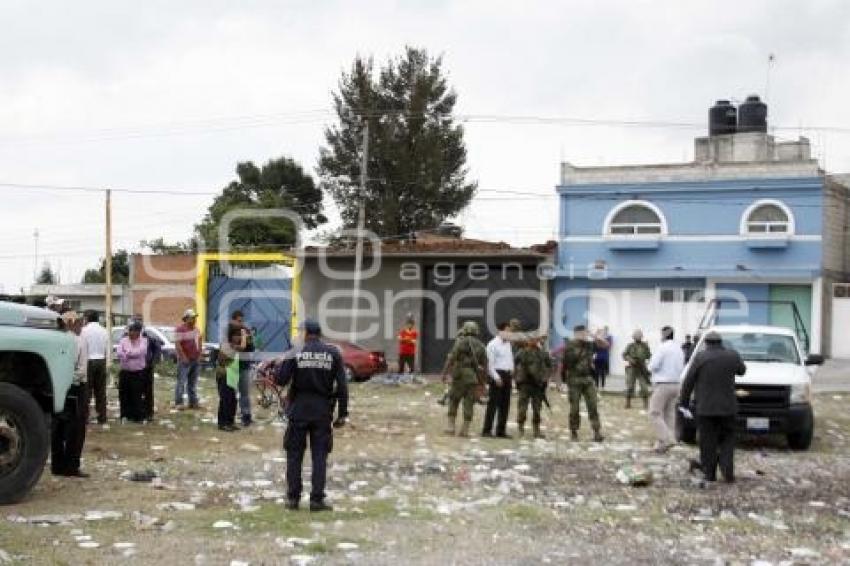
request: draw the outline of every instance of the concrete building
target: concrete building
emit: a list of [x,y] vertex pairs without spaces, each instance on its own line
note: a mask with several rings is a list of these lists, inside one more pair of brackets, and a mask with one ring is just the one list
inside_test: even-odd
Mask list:
[[[36,284],[30,287],[28,297],[43,297],[52,296],[63,299],[70,308],[78,312],[93,310],[104,314],[106,310],[106,286],[102,284]],[[112,285],[112,312],[117,316],[132,314],[130,293],[128,285]]]
[[642,328],[652,343],[657,343],[658,331],[665,324],[676,328],[679,339],[696,331],[709,299],[735,300],[742,310],[736,313],[721,311],[721,320],[794,325],[790,308],[756,301],[783,300],[795,302],[810,339],[810,351],[830,354],[834,340],[847,340],[846,336],[832,336],[832,284],[848,280],[848,186],[823,172],[811,157],[808,139],[780,142],[763,130],[702,137],[695,140],[695,160],[688,163],[605,167],[579,167],[563,162],[557,191],[560,197],[560,236],[553,318],[557,335],[568,335],[573,324],[586,323],[593,327],[609,326],[614,339],[611,371],[623,373],[621,353],[635,328]]
[[149,325],[177,325],[183,313],[187,308],[195,308],[195,285],[197,269],[197,255],[190,253],[160,255],[132,254],[130,261],[130,282],[129,289],[131,314],[140,314]]

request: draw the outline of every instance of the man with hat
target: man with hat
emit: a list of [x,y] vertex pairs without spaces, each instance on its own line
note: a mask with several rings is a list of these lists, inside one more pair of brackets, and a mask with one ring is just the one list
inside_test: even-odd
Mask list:
[[175,387],[175,408],[183,409],[184,397],[184,392],[188,392],[189,409],[197,409],[199,405],[197,390],[197,383],[199,372],[199,365],[201,353],[201,344],[200,333],[196,326],[197,313],[192,309],[188,309],[183,313],[182,322],[176,329],[175,349],[178,363],[178,375]]
[[[325,501],[325,491],[327,458],[332,449],[332,428],[344,426],[348,415],[348,393],[343,362],[339,350],[321,341],[321,327],[317,321],[308,319],[302,324],[303,346],[281,365],[276,381],[281,386],[290,386],[289,393],[288,424],[284,439],[284,446],[287,456],[287,509],[298,510],[302,492],[302,465],[308,437],[310,444],[312,467],[310,505],[310,511],[328,511],[332,509]],[[338,403],[338,418],[333,420],[334,402]]]
[[696,416],[699,433],[700,461],[698,465],[691,466],[701,470],[706,481],[716,481],[716,473],[718,465],[726,482],[734,482],[734,462],[735,430],[737,414],[737,402],[735,388],[735,377],[746,373],[746,367],[740,355],[734,350],[724,348],[720,334],[711,330],[705,337],[705,349],[693,357],[682,385],[680,403],[682,410],[689,409],[691,394],[696,393]]
[[576,325],[574,329],[573,339],[566,342],[563,355],[562,379],[568,385],[570,410],[569,417],[569,426],[572,440],[578,440],[578,431],[580,424],[579,406],[583,397],[593,431],[593,440],[600,443],[604,438],[601,433],[601,424],[598,412],[597,401],[597,392],[593,376],[593,364],[594,344],[598,347],[608,347],[608,342],[598,333],[592,342],[584,325]]
[[68,391],[63,412],[52,420],[51,448],[51,470],[54,475],[85,478],[89,476],[81,470],[81,455],[85,440],[89,406],[90,401],[87,382],[87,357],[86,342],[79,337],[80,320],[76,312],[71,310],[61,314],[61,323],[66,332],[73,336],[75,345],[75,358],[72,384]]

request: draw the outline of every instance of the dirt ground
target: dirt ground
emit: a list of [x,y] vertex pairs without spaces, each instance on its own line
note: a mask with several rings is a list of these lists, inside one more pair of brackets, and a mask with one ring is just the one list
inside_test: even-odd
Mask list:
[[[217,400],[212,379],[202,378],[203,412],[177,412],[168,408],[173,377],[158,379],[158,413],[155,423],[90,427],[84,465],[91,479],[54,478],[47,472],[32,495],[22,504],[0,508],[0,562],[35,564],[372,564],[716,564],[791,564],[850,563],[850,419],[847,394],[819,394],[816,399],[816,441],[808,452],[790,452],[781,439],[745,439],[736,454],[737,484],[699,487],[687,472],[686,459],[697,454],[694,447],[678,447],[663,457],[651,453],[649,419],[641,409],[624,410],[621,396],[603,395],[601,406],[606,443],[591,444],[585,420],[579,443],[567,440],[565,397],[550,390],[554,413],[545,415],[547,440],[458,439],[442,436],[444,408],[436,403],[443,389],[439,384],[390,386],[374,383],[352,384],[351,426],[337,433],[329,471],[329,497],[337,509],[330,515],[283,509],[284,463],[281,447],[282,428],[269,411],[258,410],[259,423],[236,433],[219,432],[213,419]],[[614,478],[621,466],[637,463],[652,470],[655,481],[648,487],[625,487]],[[129,473],[154,469],[160,477],[152,482],[128,481]],[[482,408],[476,407],[475,430],[481,426]]]

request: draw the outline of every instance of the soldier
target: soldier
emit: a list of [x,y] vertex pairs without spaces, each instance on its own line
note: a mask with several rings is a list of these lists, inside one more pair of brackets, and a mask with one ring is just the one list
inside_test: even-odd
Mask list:
[[626,385],[626,399],[625,408],[631,408],[631,401],[635,393],[636,382],[640,384],[640,396],[643,398],[644,408],[648,408],[650,374],[647,364],[651,356],[650,348],[643,340],[643,335],[640,329],[634,331],[633,336],[633,342],[629,344],[623,352],[622,356],[626,363],[626,372],[627,376]]
[[516,381],[518,392],[518,412],[517,423],[520,437],[524,436],[524,429],[529,401],[532,407],[533,438],[545,438],[540,429],[542,406],[544,402],[548,405],[546,398],[546,390],[552,366],[551,358],[548,352],[541,347],[546,335],[529,338],[522,346],[516,357]]
[[[605,440],[600,431],[601,427],[597,406],[597,392],[593,377],[593,359],[594,345],[589,338],[585,325],[579,325],[574,328],[574,337],[565,344],[563,358],[562,379],[568,385],[570,406],[569,423],[572,440],[577,440],[580,421],[579,408],[580,400],[584,398],[590,422],[594,432],[593,439],[596,443]],[[607,343],[600,333],[593,340],[598,347],[606,347]]]
[[443,370],[442,380],[445,384],[451,371],[451,386],[449,392],[449,404],[446,434],[454,435],[458,407],[463,401],[463,424],[458,435],[462,437],[468,437],[473,415],[473,411],[477,388],[481,382],[482,372],[486,371],[487,361],[487,355],[484,345],[478,338],[479,331],[477,323],[470,321],[465,321],[460,331]]

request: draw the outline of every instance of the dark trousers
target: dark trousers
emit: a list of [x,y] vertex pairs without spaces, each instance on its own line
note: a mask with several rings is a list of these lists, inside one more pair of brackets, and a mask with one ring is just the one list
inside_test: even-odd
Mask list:
[[594,362],[594,379],[597,388],[604,388],[606,379],[609,372],[609,361],[606,359],[596,359]]
[[724,479],[730,481],[734,479],[734,456],[736,419],[734,415],[727,416],[698,416],[698,422],[701,469],[706,480],[715,481],[718,462]]
[[122,370],[119,374],[119,393],[120,417],[134,422],[141,422],[146,418],[145,395],[146,382],[144,370],[136,371]]
[[219,396],[218,417],[218,426],[231,426],[235,424],[235,419],[237,404],[236,390],[232,388],[227,384],[226,371],[217,371],[216,378],[216,382]]
[[406,368],[411,373],[415,372],[414,371],[415,354],[399,354],[399,366],[398,373],[404,373]]
[[94,398],[98,424],[102,424],[107,422],[107,380],[106,361],[102,359],[97,360],[89,360],[87,366],[87,378],[90,391],[90,395]]
[[144,419],[153,420],[154,414],[154,369],[152,365],[143,370],[143,401]]
[[310,501],[318,503],[324,501],[325,497],[327,458],[332,449],[332,428],[330,419],[312,421],[290,421],[284,436],[284,447],[287,457],[287,496],[290,501],[299,501],[303,490],[302,475],[303,459],[309,437],[312,464],[311,487]]
[[512,380],[511,372],[496,370],[502,381],[501,386],[498,386],[491,380],[488,393],[489,397],[485,413],[484,422],[483,435],[492,434],[493,430],[494,420],[496,423],[496,428],[495,435],[501,436],[506,434],[506,427],[511,400]]
[[89,413],[89,392],[87,384],[71,385],[66,398],[66,404],[63,412],[55,417],[52,422],[51,446],[52,450],[51,461],[51,469],[54,474],[65,474],[80,471],[81,457],[86,435],[86,429]]

